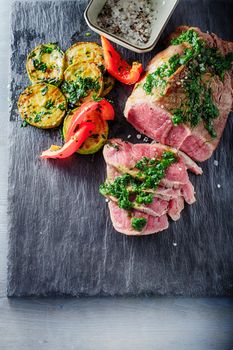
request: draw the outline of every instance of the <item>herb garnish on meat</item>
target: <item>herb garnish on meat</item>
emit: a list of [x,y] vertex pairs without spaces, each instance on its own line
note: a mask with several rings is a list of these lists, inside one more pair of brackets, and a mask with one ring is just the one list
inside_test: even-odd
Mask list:
[[147,219],[142,217],[143,218],[139,218],[135,217],[131,219],[131,224],[133,228],[137,231],[142,231],[143,229],[147,223]]
[[173,163],[177,162],[177,157],[173,152],[168,150],[164,152],[160,158],[154,158],[150,159],[144,156],[140,161],[135,164],[135,171],[133,176],[129,169],[129,173],[126,173],[115,178],[113,182],[106,182],[100,185],[100,193],[105,196],[111,196],[117,198],[118,206],[121,208],[129,211],[136,207],[140,204],[148,204],[152,203],[153,199],[153,193],[150,193],[150,190],[156,190],[159,185],[161,181],[165,176],[166,169]]
[[[152,73],[148,75],[143,87],[147,94],[152,94],[153,88],[159,88],[161,96],[163,96],[167,81],[176,71],[181,66],[186,66],[186,77],[182,83],[187,99],[179,108],[170,111],[173,115],[173,122],[175,126],[181,123],[188,123],[193,127],[197,126],[202,120],[205,127],[213,139],[217,136],[213,126],[213,120],[219,116],[219,110],[215,105],[212,97],[211,80],[214,76],[218,76],[223,81],[225,72],[230,69],[233,61],[233,53],[223,56],[219,49],[207,47],[205,41],[200,38],[197,32],[191,29],[184,32],[178,37],[171,41],[171,45],[178,45],[184,43],[188,43],[190,47],[185,48],[182,55],[176,54],[171,57],[168,62],[164,63]],[[209,80],[203,77],[209,74]]]

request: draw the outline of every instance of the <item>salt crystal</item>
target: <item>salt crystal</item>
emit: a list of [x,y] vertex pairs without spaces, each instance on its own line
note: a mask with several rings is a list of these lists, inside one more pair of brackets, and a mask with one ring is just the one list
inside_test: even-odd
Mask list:
[[219,184],[216,185],[218,186],[216,187],[221,188],[221,185]]
[[177,243],[175,242],[173,242],[173,246],[177,246]]
[[142,136],[139,134],[136,135],[137,139],[141,139]]
[[217,166],[219,165],[217,164],[219,164],[217,160],[214,160],[214,165]]
[[106,197],[105,202],[108,203],[109,201],[108,197],[107,199]]
[[127,137],[128,139],[131,138],[131,137],[130,133]]
[[144,137],[143,142],[148,142],[149,139],[146,137]]

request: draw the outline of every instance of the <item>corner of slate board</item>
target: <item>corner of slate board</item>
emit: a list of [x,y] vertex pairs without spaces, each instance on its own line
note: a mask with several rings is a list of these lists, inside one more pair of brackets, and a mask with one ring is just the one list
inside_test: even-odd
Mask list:
[[[19,93],[29,84],[24,64],[27,53],[39,42],[58,42],[64,50],[77,40],[100,40],[96,34],[87,39],[84,32],[89,32],[82,15],[87,1],[62,1],[60,2],[16,2],[12,9],[12,26],[11,93],[12,101],[10,129],[9,208],[8,296],[70,295],[74,296],[89,295],[167,295],[202,296],[233,295],[233,253],[233,239],[232,201],[233,195],[232,118],[229,120],[220,145],[212,158],[203,164],[204,173],[202,177],[190,176],[196,190],[197,201],[193,206],[186,207],[180,220],[172,223],[167,231],[148,237],[127,237],[115,232],[111,223],[105,201],[98,193],[98,186],[105,178],[105,166],[101,153],[91,157],[80,156],[57,162],[40,160],[37,155],[52,143],[60,142],[59,131],[41,131],[31,127],[21,128],[16,106]],[[159,43],[151,54],[137,55],[124,49],[120,49],[128,60],[139,59],[145,64],[163,45],[163,39],[178,25],[185,24],[198,26],[203,30],[213,31],[226,40],[233,40],[233,9],[230,1],[210,1],[189,0],[180,2],[169,22]],[[129,133],[136,142],[136,132],[124,119],[122,113],[125,101],[130,92],[130,88],[117,84],[112,96],[117,110],[117,121],[113,123],[111,135],[126,138]],[[214,159],[218,160],[219,166],[213,166]]]

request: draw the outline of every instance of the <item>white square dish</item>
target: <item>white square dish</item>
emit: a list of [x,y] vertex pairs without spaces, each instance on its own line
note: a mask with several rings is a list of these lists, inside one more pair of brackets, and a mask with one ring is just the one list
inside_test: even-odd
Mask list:
[[102,9],[105,4],[106,0],[91,0],[86,9],[84,13],[85,20],[90,28],[97,33],[106,37],[110,40],[126,48],[138,53],[148,52],[152,50],[156,44],[164,28],[172,14],[179,1],[180,0],[152,0],[152,2],[154,13],[152,24],[152,28],[150,38],[146,44],[137,45],[121,37],[111,33],[106,29],[101,27],[97,24],[97,20],[98,16]]

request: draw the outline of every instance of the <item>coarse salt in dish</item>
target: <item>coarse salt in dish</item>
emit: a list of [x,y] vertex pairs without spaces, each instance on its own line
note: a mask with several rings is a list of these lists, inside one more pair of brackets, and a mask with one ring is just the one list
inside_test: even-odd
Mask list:
[[178,0],[111,0],[91,0],[85,11],[84,16],[88,25],[92,30],[114,42],[133,51],[138,53],[151,51],[156,44],[163,30],[178,2]]
[[127,1],[123,0],[107,0],[104,6],[99,14],[97,18],[97,23],[100,28],[107,30],[112,34],[113,34],[129,41],[136,45],[140,46],[140,45],[148,42],[149,41],[152,29],[151,25],[155,14],[152,1],[148,0]]

